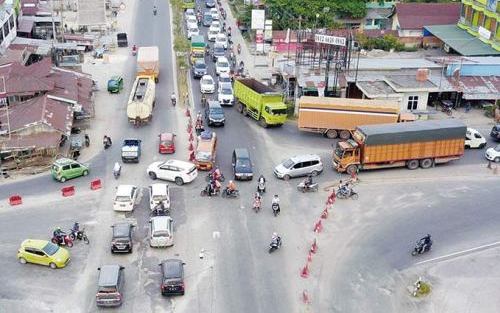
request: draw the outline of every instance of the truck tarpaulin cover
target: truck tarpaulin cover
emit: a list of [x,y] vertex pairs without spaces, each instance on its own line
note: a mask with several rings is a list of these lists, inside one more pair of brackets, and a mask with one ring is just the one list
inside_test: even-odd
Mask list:
[[418,121],[405,123],[370,125],[360,126],[357,128],[365,137],[364,143],[367,145],[402,144],[402,143],[421,142],[441,140],[458,139],[465,138],[466,130],[466,125],[459,120],[453,119],[439,120]]

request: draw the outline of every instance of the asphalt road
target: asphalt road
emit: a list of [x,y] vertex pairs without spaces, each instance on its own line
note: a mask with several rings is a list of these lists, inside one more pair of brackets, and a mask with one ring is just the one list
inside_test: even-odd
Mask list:
[[[299,269],[305,264],[307,248],[314,237],[311,229],[319,214],[327,194],[323,189],[318,194],[298,194],[295,189],[298,180],[287,182],[276,180],[272,175],[273,166],[288,156],[305,152],[321,154],[326,170],[317,179],[323,187],[341,177],[330,169],[331,141],[318,135],[298,132],[293,122],[278,128],[263,129],[254,121],[241,115],[233,108],[225,108],[227,126],[214,129],[218,136],[218,163],[228,178],[231,172],[231,154],[234,148],[245,147],[251,152],[255,176],[264,174],[268,180],[268,189],[264,199],[264,209],[257,215],[251,210],[252,196],[257,182],[237,182],[242,196],[238,199],[200,198],[199,193],[205,184],[204,172],[194,183],[179,187],[170,183],[175,227],[175,246],[167,249],[151,249],[147,243],[148,199],[146,188],[152,182],[145,172],[147,165],[154,161],[171,158],[157,154],[157,134],[163,131],[177,132],[182,141],[185,124],[180,107],[175,108],[170,105],[170,95],[173,89],[170,28],[167,2],[156,1],[159,15],[152,17],[152,3],[141,2],[141,8],[134,11],[134,28],[130,35],[138,46],[157,45],[160,49],[161,75],[157,89],[157,102],[152,123],[138,129],[130,125],[125,120],[126,102],[133,80],[136,60],[131,57],[127,65],[127,87],[122,94],[110,99],[114,105],[104,109],[109,125],[107,130],[114,140],[113,148],[99,153],[91,160],[91,176],[70,181],[78,191],[74,197],[62,198],[59,193],[61,186],[47,174],[1,186],[0,198],[5,199],[11,194],[22,191],[25,203],[19,207],[0,206],[0,228],[2,232],[0,255],[0,274],[4,282],[0,288],[0,306],[13,313],[35,309],[42,312],[96,312],[95,299],[97,269],[100,265],[116,263],[126,266],[125,301],[120,309],[106,311],[137,312],[270,312],[297,312],[302,308],[299,295],[305,287],[316,294],[314,304],[323,312],[338,310],[353,311],[357,301],[349,300],[355,286],[344,282],[356,282],[358,272],[365,276],[389,275],[392,271],[411,266],[413,259],[408,256],[408,251],[418,235],[429,232],[436,236],[436,252],[481,242],[497,235],[494,225],[497,215],[488,182],[459,183],[453,182],[445,190],[440,182],[420,182],[359,186],[360,202],[344,204],[337,218],[321,237],[323,255],[314,260],[311,279],[305,280],[299,277]],[[53,227],[69,228],[76,219],[87,228],[91,243],[89,247],[79,242],[71,250],[72,261],[66,269],[53,271],[44,267],[18,264],[14,254],[20,242],[27,238],[49,238]],[[176,257],[186,261],[186,295],[182,297],[163,298],[159,291],[160,278],[158,264],[161,260]],[[135,224],[134,251],[131,255],[112,255],[109,251],[112,223],[126,219]],[[124,164],[120,180],[114,180],[111,171],[113,163],[120,158],[120,140],[129,136],[143,139],[143,153],[140,164]],[[135,184],[143,189],[133,214],[119,214],[112,211],[112,201],[117,184]],[[284,248],[270,255],[266,252],[272,231],[283,234]],[[452,166],[483,164],[482,151],[469,151],[464,158]],[[276,218],[272,216],[270,207],[271,195],[278,193],[282,202],[282,214]],[[95,176],[103,179],[104,189],[90,192],[88,185]],[[199,81],[191,80],[196,108],[200,110]],[[354,291],[364,295],[373,291],[377,282],[370,281],[370,285]],[[384,298],[374,308],[378,309],[388,306]],[[480,202],[476,199],[482,200],[476,215],[472,204]],[[388,172],[405,174],[407,170],[392,170]],[[198,258],[201,248],[205,251],[202,259]],[[209,62],[210,71],[214,72],[213,63]],[[370,303],[359,297],[359,303]],[[430,225],[422,231],[421,225]]]

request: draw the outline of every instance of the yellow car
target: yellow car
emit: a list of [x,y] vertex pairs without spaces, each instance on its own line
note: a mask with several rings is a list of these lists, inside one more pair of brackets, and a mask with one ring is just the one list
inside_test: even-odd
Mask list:
[[52,269],[65,267],[70,260],[69,253],[66,249],[60,247],[46,240],[40,240],[26,239],[21,245],[18,251],[17,256],[20,263],[25,264],[28,262],[38,264],[50,266]]

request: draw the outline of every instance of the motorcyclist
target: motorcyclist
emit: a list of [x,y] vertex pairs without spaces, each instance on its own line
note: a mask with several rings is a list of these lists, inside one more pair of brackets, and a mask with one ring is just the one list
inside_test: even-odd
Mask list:
[[279,247],[281,242],[281,237],[275,232],[273,232],[271,242],[272,246],[273,244]]
[[201,99],[201,103],[203,107],[205,106],[206,102],[206,98],[205,94],[202,94]]
[[172,92],[171,97],[171,101],[174,106],[176,102],[176,96],[175,92]]
[[277,207],[276,211],[279,213],[280,211],[280,200],[277,194],[275,194],[272,200],[272,207],[276,205]]
[[220,170],[217,166],[213,169],[212,174],[212,179],[218,181],[221,179],[222,175]]
[[65,234],[61,229],[60,227],[56,227],[53,232],[53,237],[56,238],[56,239],[58,243],[62,243],[64,239]]
[[241,44],[239,43],[238,42],[237,49],[238,54],[242,53],[241,52]]
[[134,44],[132,48],[132,52],[135,56],[136,51],[137,53],[137,48],[135,44]]
[[422,253],[430,249],[431,245],[432,245],[431,236],[432,235],[428,234],[427,235],[419,240],[419,244],[421,247],[419,253]]
[[76,233],[80,231],[80,227],[79,222],[75,222],[72,228],[72,231]]
[[350,192],[349,187],[349,183],[347,182],[344,184],[341,179],[339,183],[339,192],[344,195],[349,195]]
[[201,111],[198,111],[197,114],[196,119],[197,117],[197,121],[201,121],[202,119],[202,115]]
[[236,190],[236,185],[233,180],[230,180],[226,188],[227,189],[227,193],[229,194],[233,194],[237,189]]
[[115,175],[120,175],[121,171],[121,164],[120,166],[119,162],[115,162],[113,169],[114,176]]
[[313,184],[313,180],[312,175],[308,175],[304,180],[304,188],[308,189]]
[[157,9],[156,4],[153,8],[153,14],[156,15],[157,13]]
[[261,197],[259,193],[258,192],[254,194],[254,202],[253,204],[254,208],[259,209],[261,208]]
[[265,186],[266,182],[265,177],[262,175],[260,175],[258,181],[258,185],[257,187],[258,191],[263,191],[265,190]]

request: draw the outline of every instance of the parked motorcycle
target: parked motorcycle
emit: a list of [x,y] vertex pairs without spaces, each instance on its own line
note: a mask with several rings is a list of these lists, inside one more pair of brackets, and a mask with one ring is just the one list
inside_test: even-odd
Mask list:
[[336,193],[336,197],[340,199],[345,199],[350,198],[354,200],[357,200],[359,197],[358,193],[353,190],[352,188],[346,187],[344,188],[339,188]]
[[238,190],[228,191],[228,190],[226,187],[221,194],[223,198],[235,198],[239,197],[239,192]]
[[60,239],[56,237],[52,237],[51,242],[60,246],[66,246],[71,248],[72,246],[73,248],[73,241],[69,235],[67,234],[66,233],[63,237],[63,240],[58,240]]
[[267,252],[271,253],[275,251],[276,250],[280,249],[282,244],[282,241],[280,237],[278,237],[278,238],[272,241],[269,246],[269,251]]
[[85,233],[85,229],[83,228],[80,230],[71,229],[69,236],[73,242],[75,239],[82,240],[85,242],[83,243],[89,244],[89,240],[86,234]]
[[318,191],[319,185],[318,183],[313,183],[308,186],[305,185],[304,182],[302,182],[297,185],[297,190],[303,192],[303,193],[308,192],[314,192]]

